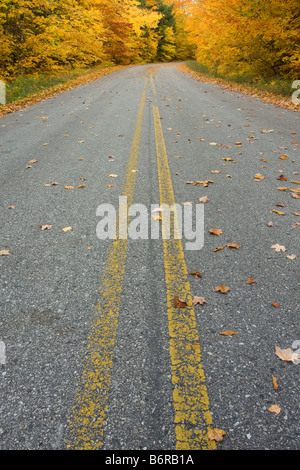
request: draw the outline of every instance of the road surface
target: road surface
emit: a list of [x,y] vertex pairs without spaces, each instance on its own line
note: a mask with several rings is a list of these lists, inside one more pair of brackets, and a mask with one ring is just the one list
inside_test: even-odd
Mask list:
[[[172,451],[195,450],[299,449],[299,246],[299,114],[214,85],[193,80],[174,65],[130,67],[0,118],[1,186],[0,255],[0,334],[1,348],[0,383],[1,395],[0,449],[37,450],[83,449]],[[161,233],[163,208],[177,204],[177,215],[184,215],[180,236],[167,238]],[[276,348],[293,350],[293,360],[284,360],[276,354]],[[211,429],[223,430],[220,441],[209,438]]]

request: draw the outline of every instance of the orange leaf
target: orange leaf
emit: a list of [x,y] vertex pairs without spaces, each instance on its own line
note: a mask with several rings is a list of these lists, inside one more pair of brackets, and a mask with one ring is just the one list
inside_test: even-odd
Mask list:
[[215,290],[216,292],[220,292],[225,294],[226,293],[230,290],[231,290],[231,288],[224,285],[220,285],[216,287]]
[[250,278],[246,281],[247,284],[251,284],[257,282],[257,279],[253,279],[251,274]]
[[225,330],[227,331],[223,331],[218,334],[222,335],[229,336],[237,334],[237,333],[231,330]]
[[187,303],[183,300],[181,299],[177,296],[175,296],[174,301],[174,307],[177,308],[183,308],[187,307]]
[[222,229],[209,229],[209,232],[213,234],[218,236],[222,234],[223,233]]

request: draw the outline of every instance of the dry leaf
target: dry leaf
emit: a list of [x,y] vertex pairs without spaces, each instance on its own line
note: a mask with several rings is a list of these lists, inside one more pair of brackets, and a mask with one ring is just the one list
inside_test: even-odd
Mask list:
[[237,334],[237,333],[231,330],[226,330],[219,333],[221,335],[229,336]]
[[53,226],[54,225],[46,225],[48,224],[40,226],[40,229],[44,231],[45,230],[51,230]]
[[67,186],[66,184],[65,189],[74,189],[74,186],[68,185]]
[[252,274],[250,277],[246,282],[247,284],[251,284],[257,282],[257,279],[253,279]]
[[0,256],[9,256],[10,255],[10,251],[8,250],[0,250]]
[[231,288],[224,285],[220,285],[216,287],[215,290],[216,292],[220,292],[225,294],[226,293],[230,290],[231,290]]
[[7,208],[9,209],[14,209],[17,207],[13,205],[12,205]]
[[220,246],[222,247],[218,247],[214,249],[214,252],[220,251],[224,249],[226,247],[224,246]]
[[285,215],[285,213],[277,210],[272,210],[269,212],[273,212],[279,215]]
[[206,196],[199,198],[199,202],[207,203],[211,200]]
[[272,249],[275,249],[276,252],[281,252],[279,251],[285,252],[286,250],[285,246],[281,245],[280,246],[277,242],[277,244],[271,246]]
[[291,260],[294,260],[296,257],[297,256],[293,254],[291,255],[287,255],[287,258]]
[[188,274],[192,275],[196,278],[201,278],[202,276],[203,275],[199,272],[197,271],[193,271]]
[[238,249],[239,249],[239,245],[235,243],[229,243],[228,242],[227,247]]
[[105,186],[110,187],[114,187],[114,184],[108,184]]
[[205,304],[207,303],[204,297],[195,296],[194,295],[193,300],[192,302],[194,306],[195,305],[198,303],[201,305],[203,305],[205,302]]
[[272,376],[273,386],[274,390],[277,390],[278,388],[278,383],[277,379],[273,374]]
[[279,307],[279,304],[274,302],[275,303],[272,303],[273,306],[277,308]]
[[28,162],[29,163],[36,163],[39,161],[37,160],[33,159]]
[[274,226],[273,222],[268,222],[267,226],[269,227],[273,227]]
[[118,177],[118,175],[116,174],[110,174],[107,176],[114,178]]
[[61,230],[65,232],[71,231],[74,229],[70,226],[68,227],[66,227]]
[[277,405],[271,405],[268,409],[268,411],[278,414],[281,412],[281,408]]
[[259,173],[259,174],[254,175],[254,178],[258,179],[262,179],[260,180],[264,179],[264,176],[263,175]]
[[217,235],[218,236],[222,234],[223,233],[222,229],[209,229],[209,232],[213,234],[213,235]]
[[288,362],[292,362],[294,358],[295,360],[295,355],[294,351],[290,348],[285,349],[283,350],[281,349],[277,346],[275,346],[275,354],[282,360]]
[[154,221],[161,220],[162,220],[162,216],[155,214],[153,214],[152,217]]
[[177,296],[175,296],[174,301],[174,307],[177,308],[183,308],[187,307],[187,303],[183,300],[181,299]]
[[223,440],[223,436],[226,435],[226,432],[223,430],[215,428],[211,429],[209,429],[208,433],[208,437],[210,440],[214,440],[218,442],[224,441]]
[[294,212],[292,212],[293,215],[300,216],[300,213]]
[[84,184],[80,184],[82,185],[78,185],[77,188],[84,188],[87,186]]

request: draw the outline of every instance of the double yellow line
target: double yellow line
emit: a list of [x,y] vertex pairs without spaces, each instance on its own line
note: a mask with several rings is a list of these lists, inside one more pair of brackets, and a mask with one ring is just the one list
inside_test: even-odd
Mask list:
[[[175,416],[176,450],[214,449],[215,445],[207,438],[207,430],[212,421],[209,409],[208,397],[201,360],[201,353],[190,289],[181,239],[163,239],[168,318],[170,339],[170,355],[172,367],[173,397]],[[114,348],[126,261],[127,239],[121,239],[117,237],[110,246],[100,289],[100,300],[97,306],[98,313],[93,325],[89,339],[89,346],[80,387],[77,394],[69,428],[68,448],[96,450],[103,446],[103,441],[112,369]],[[152,74],[150,76],[154,97],[153,111],[160,196],[160,203],[172,206],[175,202],[167,155],[156,97],[156,92]],[[128,199],[128,207],[133,203],[136,174],[135,170],[138,160],[145,99],[148,79],[146,77],[128,164],[123,193]],[[189,306],[184,309],[174,308],[174,297],[176,296],[185,297]]]

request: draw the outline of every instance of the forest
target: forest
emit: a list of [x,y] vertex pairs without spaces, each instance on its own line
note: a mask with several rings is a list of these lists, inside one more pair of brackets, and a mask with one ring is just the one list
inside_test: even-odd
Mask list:
[[62,71],[103,66],[194,60],[215,73],[273,78],[278,77],[291,80],[300,79],[300,0],[72,0],[0,0],[0,79],[8,82],[20,76],[33,76],[37,74],[55,75]]

